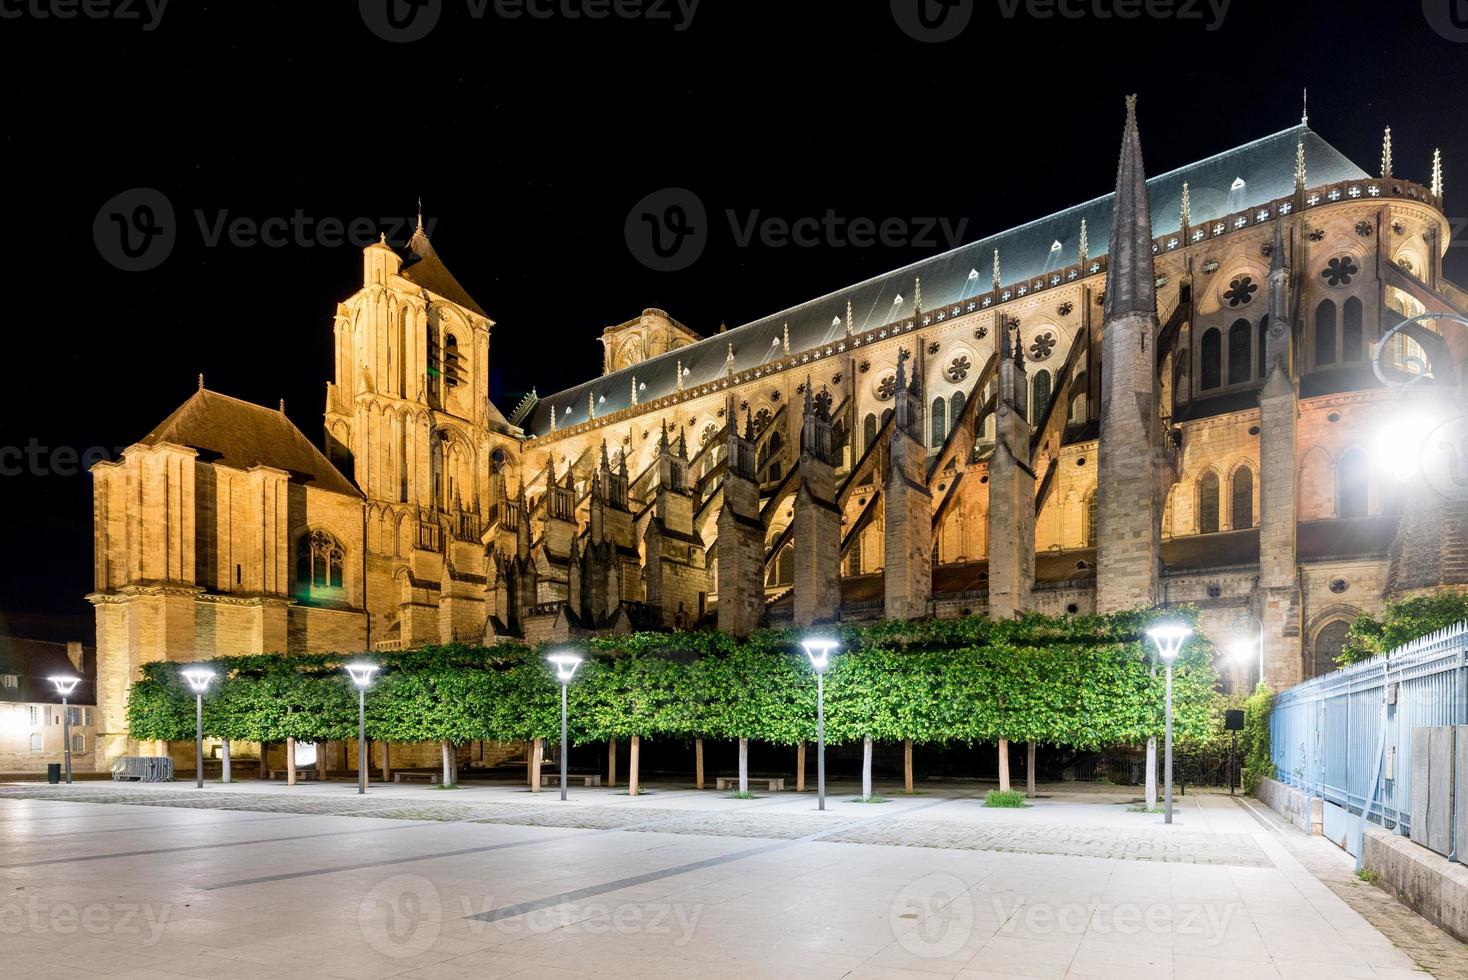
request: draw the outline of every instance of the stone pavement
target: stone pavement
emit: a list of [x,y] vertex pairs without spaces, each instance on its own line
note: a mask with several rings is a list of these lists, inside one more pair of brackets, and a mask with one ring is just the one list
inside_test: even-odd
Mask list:
[[90,972],[139,977],[607,977],[1212,977],[1427,977],[1388,937],[1394,934],[1447,978],[1463,959],[1461,948],[1409,937],[1387,917],[1365,917],[1339,893],[1351,867],[1347,856],[1222,796],[1187,796],[1171,828],[1154,815],[1127,812],[1128,797],[1047,787],[1029,810],[985,810],[976,787],[957,784],[880,804],[860,804],[835,787],[822,814],[810,794],[777,793],[746,801],[669,785],[634,799],[610,790],[573,789],[570,801],[501,784],[451,791],[376,785],[363,797],[350,784],[226,786],[0,785],[0,928],[8,975]]

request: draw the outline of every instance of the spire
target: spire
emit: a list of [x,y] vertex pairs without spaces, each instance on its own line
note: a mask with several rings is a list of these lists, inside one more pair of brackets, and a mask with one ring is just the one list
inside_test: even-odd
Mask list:
[[1088,257],[1088,236],[1086,219],[1083,218],[1080,226],[1078,256],[1079,263],[1083,265],[1086,261]]
[[755,435],[752,417],[752,411],[747,404],[745,409],[746,415],[745,428],[743,438],[747,441],[754,441]]
[[1308,87],[1302,90],[1302,109],[1301,126],[1308,126]]
[[726,360],[726,374],[733,375],[734,371],[734,345],[729,342]]
[[1126,97],[1126,120],[1119,159],[1110,236],[1105,302],[1107,319],[1137,313],[1156,316],[1155,277],[1152,256],[1152,229],[1141,146],[1136,117],[1136,95]]
[[1391,130],[1389,126],[1384,130],[1381,158],[1381,177],[1386,180],[1392,176],[1392,151]]
[[1443,193],[1443,181],[1440,149],[1434,149],[1431,170],[1431,194],[1440,200]]
[[846,319],[845,321],[846,333],[848,337],[852,335],[854,327],[852,308],[852,302],[848,300],[846,306]]
[[1013,327],[1013,348],[1012,353],[1014,364],[1020,371],[1024,371],[1024,365],[1025,361],[1023,349],[1022,337],[1020,332],[1018,320],[1012,320],[1011,323]]
[[898,360],[894,390],[901,391],[906,387],[906,371],[905,367],[906,361],[911,355],[907,349],[899,347]]
[[921,312],[922,306],[921,277],[915,277],[914,296],[914,317],[919,316]]
[[688,460],[687,447],[686,431],[680,423],[679,427],[677,447],[676,453],[679,458],[684,460]]
[[610,468],[606,441],[602,438],[600,445],[600,468],[609,470]]
[[422,233],[424,228],[423,217],[423,203],[421,195],[417,198],[417,224],[416,228],[418,232]]
[[813,408],[813,386],[811,377],[808,373],[806,384],[804,386],[804,415],[808,416],[812,414]]
[[1295,177],[1295,182],[1296,190],[1302,191],[1306,188],[1307,177],[1303,139],[1297,142]]
[[1184,181],[1182,186],[1181,215],[1181,224],[1186,227],[1191,225],[1192,221],[1190,201],[1190,193],[1188,181]]
[[661,420],[661,430],[657,449],[660,454],[669,452],[668,430],[666,419]]
[[676,380],[675,391],[681,392],[684,388],[684,375],[683,366],[681,360],[675,361],[676,369]]
[[999,251],[996,247],[994,251],[992,279],[993,287],[996,290],[1001,286],[1001,272]]
[[789,356],[791,352],[790,337],[788,325],[787,321],[783,327],[783,350],[785,355]]
[[198,376],[197,382],[199,391],[205,391],[205,380],[204,375],[201,371]]
[[631,387],[630,400],[630,406],[638,406],[638,382],[634,373],[631,377],[630,389]]
[[595,398],[594,393],[589,391],[588,394],[588,420],[595,420]]
[[283,397],[279,401],[279,413],[283,415],[286,413],[285,400]]

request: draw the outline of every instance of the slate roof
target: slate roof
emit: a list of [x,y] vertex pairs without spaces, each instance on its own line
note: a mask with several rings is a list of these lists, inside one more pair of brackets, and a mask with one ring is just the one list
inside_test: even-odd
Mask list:
[[445,299],[487,318],[487,314],[449,271],[433,248],[424,230],[421,221],[409,242],[401,272],[405,278]]
[[149,446],[165,443],[187,446],[199,452],[201,461],[216,462],[242,469],[262,465],[288,471],[292,482],[314,486],[336,493],[360,497],[360,493],[282,412],[201,388],[139,442]]
[[[0,636],[0,675],[17,675],[19,683],[17,689],[0,685],[0,703],[61,703],[61,697],[47,678],[51,676],[77,676],[77,671],[68,657],[66,644]],[[71,704],[95,706],[96,651],[94,647],[83,646],[81,681],[68,699]]]
[[[999,249],[1004,283],[1015,283],[1076,262],[1082,218],[1086,221],[1091,258],[1106,254],[1111,224],[1112,194],[1108,194],[782,311],[619,371],[541,399],[524,425],[531,436],[549,433],[551,409],[559,410],[558,429],[588,421],[588,392],[598,403],[598,417],[629,407],[631,375],[647,386],[638,399],[643,403],[676,392],[676,364],[688,369],[686,388],[707,383],[725,375],[728,344],[734,344],[736,373],[752,369],[780,355],[783,326],[788,322],[794,352],[845,338],[845,308],[852,303],[854,331],[861,332],[913,315],[914,279],[921,277],[924,309],[936,309],[991,289],[993,250]],[[1294,186],[1296,144],[1303,141],[1310,186],[1368,177],[1364,171],[1305,125],[1296,126],[1147,180],[1154,238],[1180,228],[1182,184],[1188,182],[1194,224],[1292,194]]]

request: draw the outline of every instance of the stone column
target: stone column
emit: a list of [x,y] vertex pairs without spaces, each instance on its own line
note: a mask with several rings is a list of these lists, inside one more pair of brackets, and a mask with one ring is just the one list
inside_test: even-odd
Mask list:
[[[910,385],[907,380],[906,361],[910,355],[904,350],[899,352],[893,426],[883,500],[884,516],[884,612],[887,618],[919,618],[929,615],[932,584],[932,501],[926,480],[923,397],[918,368]],[[920,348],[924,340],[918,336],[913,342]]]
[[837,619],[840,601],[840,552],[842,513],[836,503],[835,468],[839,451],[835,445],[827,401],[814,402],[808,378],[793,523],[794,555],[794,621],[799,626],[833,622]]
[[761,520],[752,422],[747,411],[743,437],[738,434],[739,423],[735,416],[734,396],[726,398],[727,455],[726,476],[722,486],[723,502],[717,521],[718,566],[717,571],[718,603],[718,630],[737,636],[745,636],[757,628],[764,612],[764,526]]
[[996,411],[996,445],[989,464],[989,590],[990,616],[995,619],[1012,618],[1030,609],[1034,577],[1035,559],[1035,476],[1031,468],[1030,451],[1032,429],[1024,414],[1029,395],[1019,331],[1001,313],[995,329],[999,368],[999,392]]

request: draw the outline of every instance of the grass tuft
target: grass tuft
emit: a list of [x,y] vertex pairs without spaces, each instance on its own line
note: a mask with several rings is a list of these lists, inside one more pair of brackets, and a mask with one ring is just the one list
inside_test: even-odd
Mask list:
[[1024,808],[1028,806],[1022,791],[1016,790],[1001,791],[997,790],[990,790],[985,797],[984,806],[991,808]]

